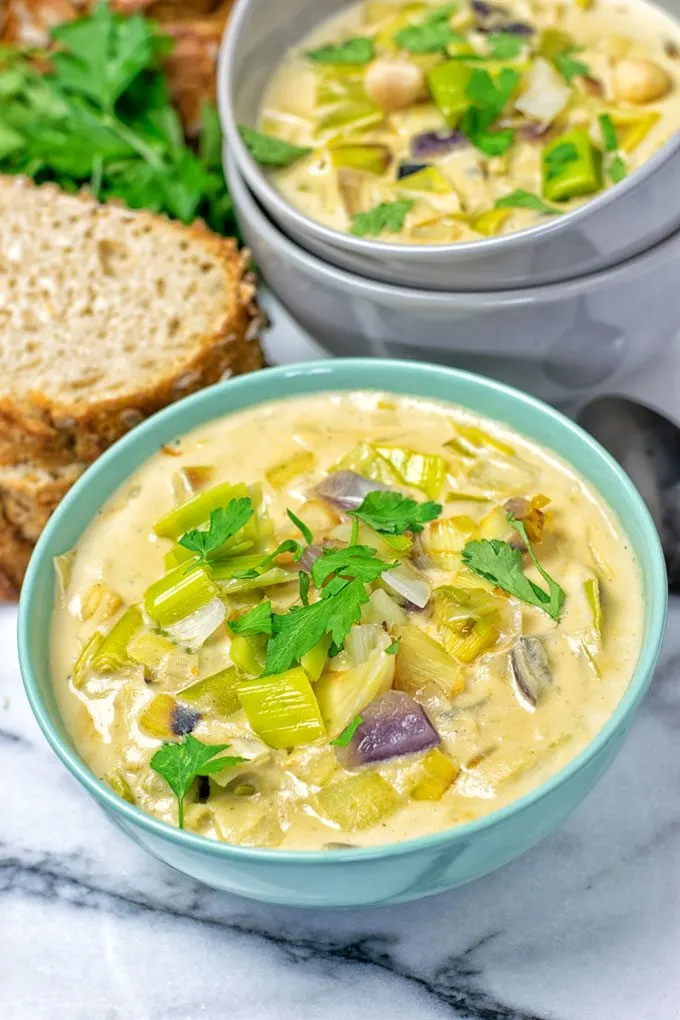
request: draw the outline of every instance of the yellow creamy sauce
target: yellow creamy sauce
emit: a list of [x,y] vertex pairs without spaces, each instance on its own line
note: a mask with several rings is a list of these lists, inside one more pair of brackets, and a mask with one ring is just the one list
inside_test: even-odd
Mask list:
[[[415,157],[411,140],[421,133],[450,131],[426,80],[420,97],[405,108],[385,113],[382,121],[324,128],[325,117],[355,101],[368,67],[355,67],[358,80],[352,100],[344,98],[339,84],[337,98],[323,92],[323,81],[348,73],[346,68],[315,63],[307,58],[306,52],[358,36],[378,39],[377,60],[395,58],[418,65],[424,74],[447,53],[415,54],[393,46],[385,49],[396,14],[408,7],[380,3],[354,5],[316,30],[297,48],[288,52],[275,72],[263,100],[258,128],[298,146],[311,147],[312,153],[282,170],[271,170],[271,181],[288,202],[315,221],[346,233],[353,228],[353,215],[374,209],[379,204],[407,200],[413,203],[400,229],[370,230],[363,236],[379,236],[380,240],[416,244],[474,241],[535,226],[547,217],[537,208],[509,208],[503,214],[496,210],[495,203],[517,190],[548,200],[548,205],[565,212],[613,185],[617,177],[614,161],[628,174],[640,167],[680,129],[680,26],[654,5],[639,1],[595,0],[588,6],[562,0],[510,0],[503,4],[509,22],[520,21],[534,28],[520,57],[494,63],[469,64],[495,76],[505,67],[518,72],[520,78],[511,98],[493,129],[515,129],[514,143],[499,156],[465,142],[446,154]],[[554,202],[543,188],[542,153],[554,141],[573,129],[586,129],[594,146],[596,163],[600,166],[598,188]],[[616,78],[621,61],[650,61],[667,77],[667,89],[657,97],[640,102],[620,98],[625,84],[617,87]],[[389,166],[381,172],[338,169],[331,152],[338,144],[384,144],[391,155]],[[563,33],[570,58],[582,63],[590,73],[566,78],[543,56],[546,31]],[[548,115],[522,107],[538,61],[543,72],[533,91],[545,94],[547,73],[550,89],[563,90],[563,107]],[[450,23],[479,54],[488,53],[490,34],[477,31],[474,17],[466,5],[457,6]],[[397,178],[401,164],[425,164],[441,172],[438,187]],[[617,136],[617,150],[606,151],[599,116],[611,115]],[[414,22],[423,21],[423,9],[438,9],[442,4],[412,4]]]
[[[52,675],[61,712],[80,754],[97,777],[122,776],[140,808],[175,825],[177,805],[164,780],[149,769],[149,759],[162,742],[140,731],[137,719],[159,689],[140,678],[100,676],[76,689],[72,680],[73,663],[96,624],[107,630],[111,622],[82,619],[85,597],[95,583],[103,581],[128,605],[139,603],[146,588],[161,576],[169,540],[154,537],[151,525],[178,502],[173,477],[182,467],[211,466],[210,484],[261,481],[278,541],[294,533],[284,516],[287,507],[297,510],[328,471],[359,442],[367,441],[446,455],[450,473],[441,499],[445,516],[465,513],[479,521],[491,504],[446,499],[455,490],[496,492],[501,504],[509,495],[548,495],[554,524],[537,548],[542,565],[566,590],[565,608],[559,625],[541,611],[511,599],[508,604],[516,630],[542,637],[554,681],[534,710],[517,694],[508,669],[509,637],[464,669],[465,689],[451,704],[441,695],[424,704],[442,739],[442,748],[461,769],[457,779],[439,801],[411,801],[407,795],[412,759],[400,759],[378,767],[403,799],[395,812],[371,828],[347,833],[321,818],[314,798],[334,767],[334,752],[329,746],[270,752],[253,736],[241,711],[226,720],[202,718],[192,734],[203,742],[232,744],[232,752],[256,760],[228,773],[258,777],[260,793],[240,797],[214,784],[208,803],[197,803],[195,790],[187,797],[186,826],[206,836],[249,844],[314,849],[336,842],[368,846],[436,832],[492,812],[542,783],[584,748],[610,716],[631,678],[640,648],[643,611],[639,571],[618,523],[596,493],[561,460],[499,424],[480,419],[454,406],[361,391],[284,400],[239,413],[195,430],[149,460],[99,512],[78,545],[64,597],[54,610],[51,637]],[[462,460],[444,445],[461,425],[478,425],[516,452],[510,459],[492,450],[473,462]],[[265,480],[268,470],[304,450],[315,454],[314,468],[277,490]],[[223,624],[199,653],[199,674],[204,677],[229,664],[229,638]],[[604,618],[602,649],[593,648],[592,612],[583,592],[583,578],[596,575],[601,587]],[[274,606],[284,609],[297,599],[297,584],[270,590]],[[436,628],[426,609],[412,619],[436,637]],[[444,570],[425,571],[434,588],[452,577]]]

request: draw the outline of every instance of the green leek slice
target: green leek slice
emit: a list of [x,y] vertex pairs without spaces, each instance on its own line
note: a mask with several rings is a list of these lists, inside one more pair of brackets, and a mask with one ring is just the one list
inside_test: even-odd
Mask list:
[[240,704],[237,689],[240,679],[238,671],[233,667],[228,667],[220,671],[195,682],[177,693],[177,697],[181,700],[196,706],[200,711],[218,718],[225,718],[239,710]]
[[264,742],[275,749],[281,749],[303,745],[324,737],[326,733],[317,701],[306,673],[299,667],[281,674],[242,681],[237,688],[239,699],[252,728]]
[[184,566],[180,566],[152,584],[144,594],[144,609],[152,621],[162,628],[168,627],[201,608],[219,595],[219,589],[204,567],[198,566],[191,568],[188,572]]
[[376,771],[364,771],[353,775],[349,775],[321,789],[317,797],[321,814],[335,823],[343,830],[348,831],[366,829],[376,824],[382,819],[395,811],[399,803],[399,796],[392,786]]
[[136,666],[129,654],[129,645],[132,638],[143,627],[143,621],[140,609],[135,605],[126,610],[100,644],[90,660],[90,666],[95,672],[106,673],[123,673],[128,672]]

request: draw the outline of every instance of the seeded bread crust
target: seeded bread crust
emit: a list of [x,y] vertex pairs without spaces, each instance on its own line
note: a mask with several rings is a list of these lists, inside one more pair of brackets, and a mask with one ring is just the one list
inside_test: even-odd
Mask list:
[[[96,400],[96,382],[87,390],[87,399],[55,398],[35,389],[17,396],[10,391],[0,395],[0,465],[13,465],[28,461],[43,467],[71,464],[76,460],[88,464],[136,424],[163,407],[191,393],[230,376],[256,370],[264,365],[257,334],[264,321],[255,301],[255,284],[247,269],[248,253],[238,250],[234,240],[215,236],[199,222],[188,227],[152,213],[121,211],[120,229],[131,223],[137,233],[156,234],[161,241],[172,234],[179,244],[201,253],[214,269],[219,266],[225,301],[206,335],[186,341],[186,358],[167,367],[159,359],[156,376],[137,389],[133,377],[122,393]],[[39,192],[45,201],[86,203],[84,214],[94,219],[111,217],[110,205],[101,206],[85,194],[66,197],[50,184],[37,188],[29,181],[17,178],[0,178],[0,191],[11,188],[11,203],[21,203],[24,191]],[[18,271],[31,272],[31,268],[22,266]],[[197,272],[196,288],[202,282]]]
[[11,524],[0,510],[0,601],[12,601],[17,600],[34,545],[21,535],[20,531]]
[[34,468],[31,464],[0,468],[0,510],[9,524],[15,528],[23,538],[32,543],[36,542],[59,503],[85,470],[85,465],[80,462],[53,469]]

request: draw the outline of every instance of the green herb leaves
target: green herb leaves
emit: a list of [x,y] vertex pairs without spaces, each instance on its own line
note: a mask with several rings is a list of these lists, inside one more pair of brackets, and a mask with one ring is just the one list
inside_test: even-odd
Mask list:
[[546,203],[537,195],[522,189],[518,189],[495,201],[495,208],[526,208],[541,213],[553,215],[560,215],[560,210]]
[[412,200],[400,200],[395,202],[381,203],[373,209],[366,212],[356,214],[352,217],[351,232],[357,236],[376,236],[384,231],[397,232],[403,228],[406,216],[414,204]]
[[501,32],[497,33],[492,33],[487,36],[487,41],[489,49],[489,56],[493,59],[504,61],[514,59],[520,56],[526,44],[523,39],[515,35],[508,33]]
[[213,510],[210,515],[210,522],[207,530],[197,529],[190,530],[179,539],[179,544],[185,548],[199,555],[199,561],[207,562],[210,555],[218,550],[232,537],[245,526],[253,515],[253,506],[250,497],[230,500],[226,507]]
[[579,154],[575,145],[570,142],[562,142],[544,154],[545,172],[545,176],[548,181],[561,175],[565,167],[569,164],[579,160]]
[[625,163],[621,155],[617,153],[618,147],[618,140],[616,130],[614,124],[610,115],[605,113],[599,116],[598,120],[600,125],[605,153],[608,154],[609,164],[607,168],[607,173],[610,179],[614,184],[618,183],[626,177],[627,172]]
[[579,51],[582,47],[570,47],[554,55],[554,60],[555,66],[569,84],[573,78],[580,76],[590,76],[590,70],[588,66],[582,62],[573,58],[573,54]]
[[451,29],[448,21],[455,9],[455,5],[448,5],[429,11],[423,23],[410,25],[399,31],[394,37],[394,42],[403,49],[413,53],[423,54],[439,52],[446,49],[448,44],[460,40],[460,35]]
[[237,756],[214,757],[230,746],[225,744],[207,745],[187,733],[182,743],[165,743],[151,758],[150,767],[165,779],[178,800],[178,828],[184,828],[184,799],[194,779],[199,776],[216,773],[227,767],[242,763],[247,760]]
[[271,601],[267,599],[240,617],[229,621],[229,627],[233,633],[245,636],[250,636],[263,634],[271,637],[273,630]]
[[408,531],[415,533],[422,532],[424,524],[435,519],[441,514],[442,508],[440,504],[433,502],[420,503],[397,492],[376,491],[367,494],[359,508],[352,512],[352,516],[360,519],[376,531],[385,535],[402,535]]
[[497,539],[467,542],[462,552],[462,562],[470,569],[481,577],[515,597],[528,604],[542,609],[556,621],[559,620],[565,597],[564,590],[541,566],[532,550],[523,524],[509,513],[506,519],[520,535],[529,554],[537,570],[548,586],[548,593],[526,577],[523,568],[522,552],[508,543]]
[[376,557],[376,550],[366,546],[353,544],[345,548],[324,550],[323,554],[316,560],[312,567],[312,579],[317,589],[321,591],[326,580],[331,576],[346,579],[359,579],[365,583],[370,583],[378,579],[383,572],[394,568],[398,564],[384,562]]
[[300,147],[273,136],[261,133],[244,125],[239,125],[239,132],[247,149],[256,161],[261,165],[282,168],[288,167],[311,152],[310,148]]
[[330,741],[332,745],[344,748],[348,746],[357,730],[363,722],[363,718],[361,715],[357,715],[340,734],[338,737]]
[[515,135],[514,129],[492,131],[488,129],[495,123],[517,88],[521,76],[515,71],[509,68],[504,68],[494,81],[488,71],[475,69],[466,88],[466,94],[473,104],[465,110],[461,124],[461,129],[474,145],[489,156],[500,156],[512,145]]
[[613,159],[608,169],[608,174],[612,183],[616,184],[623,180],[627,175],[627,170],[624,162],[621,156],[617,155]]
[[371,39],[364,37],[353,37],[338,45],[329,45],[307,52],[306,56],[311,60],[317,63],[336,65],[363,65],[369,63],[375,55],[375,46]]

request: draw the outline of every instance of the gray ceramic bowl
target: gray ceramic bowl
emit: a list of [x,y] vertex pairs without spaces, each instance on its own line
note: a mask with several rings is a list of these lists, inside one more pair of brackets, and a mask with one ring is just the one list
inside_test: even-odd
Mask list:
[[296,320],[329,351],[340,356],[372,355],[424,360],[483,372],[556,403],[571,401],[605,385],[613,387],[656,354],[677,329],[679,309],[678,278],[680,263],[680,233],[649,251],[613,269],[557,285],[484,293],[442,293],[388,286],[336,268],[306,253],[270,220],[247,187],[231,155],[226,164],[241,229],[267,284]]
[[[334,265],[382,282],[445,291],[491,291],[501,288],[534,286],[586,275],[617,264],[648,249],[680,228],[680,200],[677,183],[680,172],[680,133],[639,170],[615,188],[570,213],[523,232],[460,245],[408,246],[361,239],[323,227],[296,211],[277,192],[243,146],[236,127],[239,122],[254,126],[262,94],[278,61],[287,48],[299,42],[310,29],[348,5],[345,0],[239,0],[223,41],[218,80],[218,100],[228,144],[247,182],[277,224],[306,249]],[[680,0],[660,0],[659,6],[680,18]]]

